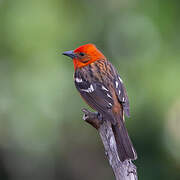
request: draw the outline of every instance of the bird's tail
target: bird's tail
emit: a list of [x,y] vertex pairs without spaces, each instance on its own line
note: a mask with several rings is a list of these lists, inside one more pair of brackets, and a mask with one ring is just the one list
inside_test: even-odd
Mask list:
[[120,115],[120,114],[116,116],[116,122],[117,122],[114,126],[112,123],[112,128],[115,138],[117,146],[117,149],[119,157],[122,162],[127,159],[129,159],[133,160],[137,159],[137,155],[132,143],[128,134],[128,132],[125,126],[123,119],[123,115]]

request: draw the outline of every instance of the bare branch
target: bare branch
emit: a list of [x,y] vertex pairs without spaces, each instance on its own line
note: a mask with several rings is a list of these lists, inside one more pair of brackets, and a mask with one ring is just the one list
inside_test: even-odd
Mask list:
[[91,112],[84,108],[83,110],[82,110],[84,114],[83,116],[83,120],[90,124],[97,129],[99,133],[105,149],[105,152],[108,158],[110,164],[113,170],[116,180],[136,180],[138,179],[137,174],[136,167],[132,162],[131,160],[126,160],[123,162],[120,161],[117,150],[116,146],[116,142],[114,136],[111,126],[110,122],[108,121],[102,120],[98,113],[94,112]]

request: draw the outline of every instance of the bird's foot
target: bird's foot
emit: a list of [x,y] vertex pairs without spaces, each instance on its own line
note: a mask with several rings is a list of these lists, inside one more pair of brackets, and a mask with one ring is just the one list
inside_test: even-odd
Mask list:
[[83,120],[84,120],[90,124],[97,129],[99,128],[103,121],[103,118],[101,114],[97,112],[91,112],[88,110],[84,108],[82,110],[84,114],[83,116]]

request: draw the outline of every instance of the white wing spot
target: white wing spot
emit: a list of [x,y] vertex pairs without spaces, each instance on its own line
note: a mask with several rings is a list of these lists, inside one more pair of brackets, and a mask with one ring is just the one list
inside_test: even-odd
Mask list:
[[106,91],[110,91],[109,90],[102,85],[102,89]]
[[111,103],[107,103],[111,106],[113,105]]
[[94,89],[94,88],[92,84],[91,85],[90,87],[93,93]]
[[116,88],[118,88],[118,84],[119,85],[117,81],[114,83],[116,84]]
[[91,92],[95,91],[94,90],[94,88],[92,84],[90,86]]
[[107,93],[107,96],[112,99],[112,96],[111,98],[110,94]]
[[125,98],[123,97],[122,101],[125,102]]
[[118,92],[120,96],[121,92],[121,91],[119,90]]
[[123,83],[122,79],[119,77],[121,76],[118,77],[121,83]]
[[79,83],[83,82],[82,79],[78,78],[75,78],[75,80],[78,84]]
[[81,89],[82,91],[90,93],[94,91],[94,88],[92,84],[91,84],[89,88],[87,89]]

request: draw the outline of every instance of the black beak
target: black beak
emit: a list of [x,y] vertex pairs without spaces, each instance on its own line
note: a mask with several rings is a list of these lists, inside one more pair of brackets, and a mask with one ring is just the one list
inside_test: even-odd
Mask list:
[[73,50],[71,51],[67,51],[62,53],[62,55],[68,56],[72,58],[72,59],[76,57],[76,55]]

